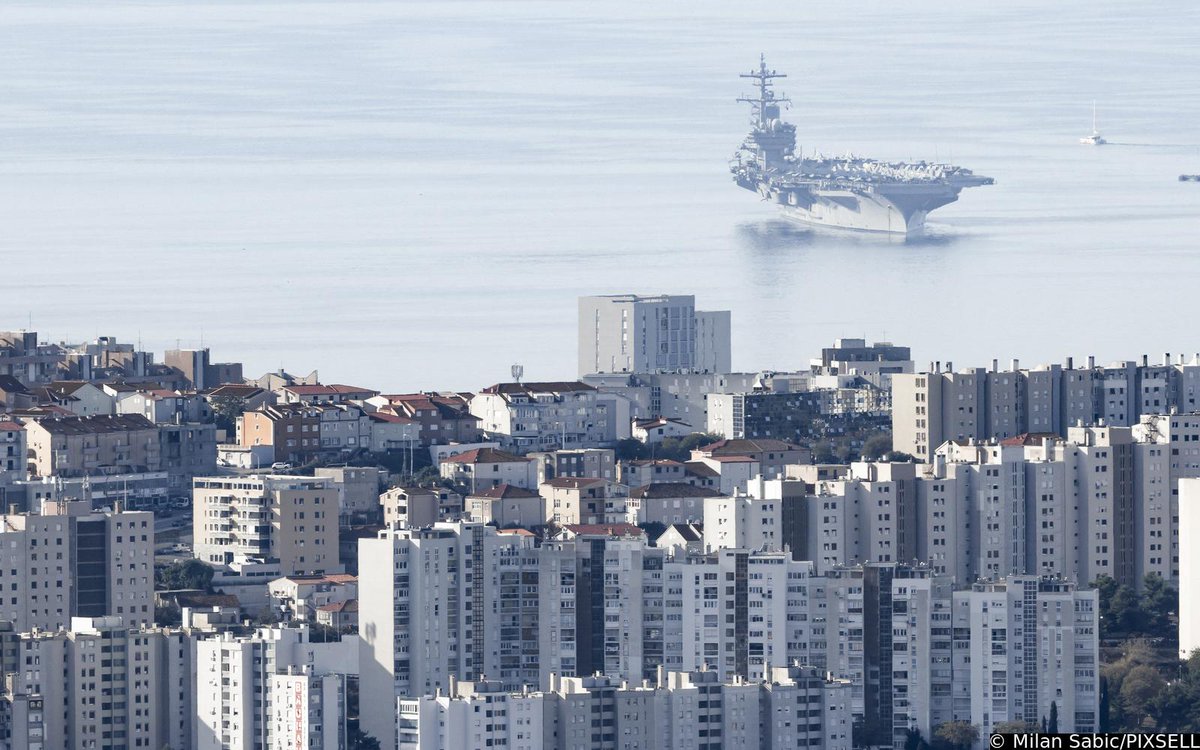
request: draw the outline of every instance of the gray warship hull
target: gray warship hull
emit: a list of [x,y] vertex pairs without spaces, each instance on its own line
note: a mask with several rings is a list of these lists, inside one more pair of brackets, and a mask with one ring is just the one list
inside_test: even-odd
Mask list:
[[[918,234],[924,231],[926,217],[933,210],[957,200],[959,191],[952,189],[921,189],[880,191],[848,189],[785,189],[772,191],[767,188],[763,197],[779,206],[782,216],[788,220],[812,226],[868,232],[903,235]],[[760,184],[750,188],[758,192],[766,186]]]
[[781,119],[781,110],[790,101],[772,91],[772,79],[787,77],[767,68],[763,60],[757,69],[741,76],[755,81],[758,96],[738,99],[752,106],[751,130],[729,166],[737,185],[758,195],[764,200],[778,205],[786,219],[814,226],[898,235],[918,234],[924,230],[926,217],[934,210],[957,200],[963,188],[994,184],[992,179],[953,165],[924,162],[889,162],[853,156],[830,158],[817,155],[802,157],[796,154],[795,126]]

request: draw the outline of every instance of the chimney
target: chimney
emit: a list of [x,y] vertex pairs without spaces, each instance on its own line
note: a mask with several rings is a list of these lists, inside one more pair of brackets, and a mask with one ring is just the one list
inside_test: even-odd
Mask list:
[[1065,369],[1069,370],[1073,370],[1073,357],[1067,357],[1066,361],[1066,365]]
[[946,363],[946,372],[948,373],[952,373],[953,369],[952,362],[948,361]]
[[1088,364],[1087,366],[1089,370],[1094,369],[1095,365],[1095,359],[1094,355],[1088,355]]
[[1167,366],[1171,364],[1171,353],[1164,353],[1163,366]]
[[992,373],[998,372],[998,359],[994,358],[992,361],[992,365],[991,369]]
[[1011,371],[1015,372],[1019,371],[1019,359],[1013,358],[1011,364]]
[[1148,364],[1148,355],[1144,354],[1142,356],[1142,366],[1147,368]]

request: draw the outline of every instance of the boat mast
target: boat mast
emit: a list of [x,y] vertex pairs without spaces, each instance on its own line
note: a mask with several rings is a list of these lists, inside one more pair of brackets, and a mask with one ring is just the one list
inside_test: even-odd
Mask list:
[[753,128],[743,145],[743,150],[752,154],[760,169],[770,169],[781,165],[792,155],[795,144],[795,127],[781,121],[781,107],[791,103],[786,96],[777,96],[773,90],[773,79],[788,77],[766,67],[764,55],[760,55],[759,68],[742,74],[738,77],[754,80],[758,90],[757,97],[741,96],[736,101],[750,104],[752,108],[751,121]]
[[[758,98],[743,96],[738,98],[737,102],[748,103],[752,105],[752,122],[756,128],[762,129],[766,127],[768,121],[778,116],[779,104],[790,104],[790,100],[785,96],[777,97],[772,89],[772,80],[778,78],[786,78],[787,74],[779,74],[775,70],[767,68],[765,64],[765,53],[760,58],[760,65],[758,69],[738,75],[742,78],[756,80],[755,86],[759,89]],[[774,105],[774,111],[769,110]]]

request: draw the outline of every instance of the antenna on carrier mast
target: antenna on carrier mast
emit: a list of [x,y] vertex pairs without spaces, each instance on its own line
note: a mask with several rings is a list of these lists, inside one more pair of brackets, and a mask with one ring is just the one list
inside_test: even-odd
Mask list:
[[787,74],[780,74],[776,70],[767,68],[765,64],[765,54],[761,54],[759,69],[738,75],[740,78],[755,79],[758,90],[758,98],[753,98],[746,96],[739,97],[736,101],[751,104],[753,109],[753,118],[757,127],[764,127],[768,121],[779,117],[779,105],[791,104],[791,100],[783,95],[777,97],[772,89],[773,85],[771,81],[777,78],[786,78]]

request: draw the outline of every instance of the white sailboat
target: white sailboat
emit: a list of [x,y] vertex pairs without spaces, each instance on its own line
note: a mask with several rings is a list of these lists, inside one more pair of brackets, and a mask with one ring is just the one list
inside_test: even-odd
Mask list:
[[1080,138],[1081,145],[1090,145],[1094,146],[1103,145],[1107,143],[1098,130],[1097,125],[1096,106],[1096,102],[1093,100],[1093,126],[1092,133],[1088,136]]

